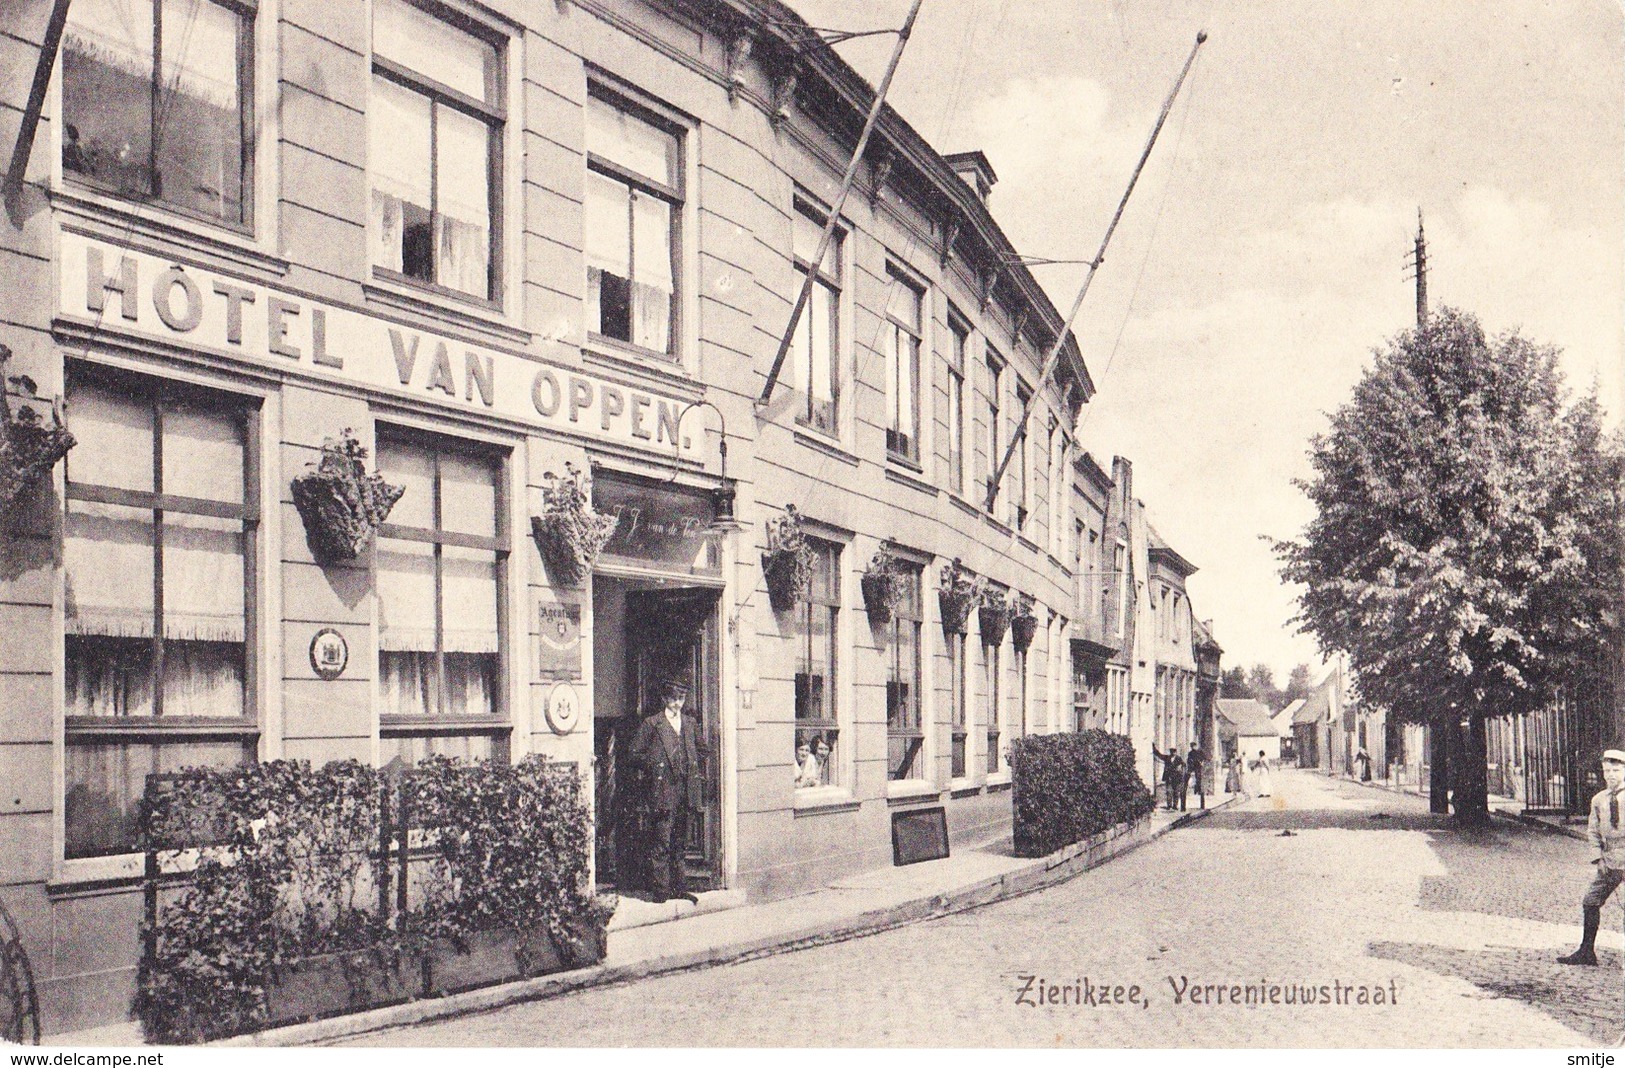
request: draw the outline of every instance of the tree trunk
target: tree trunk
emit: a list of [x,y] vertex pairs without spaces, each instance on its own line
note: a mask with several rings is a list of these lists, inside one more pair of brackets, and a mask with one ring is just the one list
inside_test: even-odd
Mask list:
[[1436,814],[1449,814],[1448,802],[1450,761],[1450,738],[1453,727],[1447,717],[1435,717],[1429,725],[1430,799],[1430,812]]
[[1468,727],[1462,734],[1463,746],[1456,766],[1454,802],[1456,824],[1460,826],[1484,826],[1490,821],[1487,800],[1487,727],[1484,715],[1475,713],[1470,716]]

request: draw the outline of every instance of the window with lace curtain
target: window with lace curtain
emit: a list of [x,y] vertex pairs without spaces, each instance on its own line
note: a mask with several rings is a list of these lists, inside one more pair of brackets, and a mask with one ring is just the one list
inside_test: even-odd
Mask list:
[[128,853],[135,848],[136,818],[147,775],[192,766],[219,766],[254,760],[258,733],[252,687],[255,670],[253,623],[254,563],[259,520],[256,499],[256,411],[246,402],[208,391],[88,367],[70,367],[66,390],[78,444],[67,457],[64,531],[65,855],[69,860]]
[[501,457],[450,439],[390,429],[379,429],[376,467],[385,480],[406,490],[379,531],[376,554],[382,759],[416,763],[431,753],[469,759],[506,759],[509,722],[503,693],[502,622],[508,543],[501,518],[505,510]]
[[69,6],[62,46],[62,168],[66,178],[113,194],[162,205],[188,215],[240,227],[251,225],[252,92],[254,3],[205,0],[76,0]]
[[586,107],[587,178],[586,183],[587,324],[589,332],[665,356],[675,356],[674,324],[677,308],[676,271],[680,214],[683,192],[680,134],[644,110],[595,88]]
[[829,214],[797,197],[792,223],[791,244],[798,289],[807,273],[812,272],[815,277],[808,302],[796,324],[791,346],[793,386],[802,394],[796,412],[796,422],[837,438],[840,434],[840,405],[843,392],[840,317],[844,229],[837,225],[824,258],[815,269],[814,262]]
[[406,0],[373,0],[373,81],[368,106],[372,186],[370,208],[371,260],[378,275],[408,279],[483,300],[494,300],[500,290],[498,274],[503,112],[502,50],[496,41],[448,22]]

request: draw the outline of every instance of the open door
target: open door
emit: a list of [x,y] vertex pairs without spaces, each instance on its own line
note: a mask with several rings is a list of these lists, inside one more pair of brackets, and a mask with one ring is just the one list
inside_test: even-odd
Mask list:
[[700,759],[700,805],[688,813],[685,858],[686,889],[693,893],[721,886],[719,678],[716,611],[721,591],[707,588],[638,588],[626,582],[623,621],[613,638],[625,670],[620,707],[602,710],[596,725],[598,830],[597,837],[597,873],[599,885],[634,890],[647,886],[647,874],[637,869],[641,851],[630,839],[638,800],[619,789],[618,754],[627,748],[642,716],[657,706],[660,686],[670,674],[686,671],[693,682],[684,712],[684,731],[693,730]]

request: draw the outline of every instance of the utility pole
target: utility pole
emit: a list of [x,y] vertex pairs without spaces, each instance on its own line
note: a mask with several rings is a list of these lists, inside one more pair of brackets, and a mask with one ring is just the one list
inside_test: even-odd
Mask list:
[[1428,313],[1427,286],[1427,254],[1422,212],[1419,206],[1418,213],[1418,229],[1414,240],[1411,258],[1404,266],[1413,270],[1416,284],[1416,322],[1419,329],[1425,326]]

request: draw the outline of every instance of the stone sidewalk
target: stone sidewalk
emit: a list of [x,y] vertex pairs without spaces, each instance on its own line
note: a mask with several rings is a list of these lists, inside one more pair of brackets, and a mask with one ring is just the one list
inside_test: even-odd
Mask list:
[[[670,902],[658,905],[624,898],[610,926],[607,958],[596,966],[240,1036],[217,1044],[229,1046],[293,1046],[328,1042],[377,1030],[451,1018],[594,987],[748,960],[806,947],[842,941],[1022,895],[1060,883],[1239,800],[1245,795],[1211,796],[1208,809],[1171,813],[1160,808],[1140,824],[1120,827],[1040,859],[1015,858],[1009,840],[956,850],[950,858],[853,874],[809,894],[752,904],[737,890],[701,894],[699,904]],[[132,1023],[45,1037],[46,1046],[141,1046],[140,1027]]]

